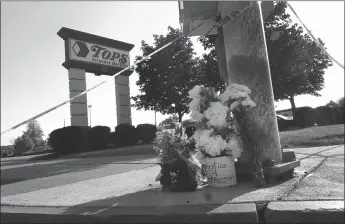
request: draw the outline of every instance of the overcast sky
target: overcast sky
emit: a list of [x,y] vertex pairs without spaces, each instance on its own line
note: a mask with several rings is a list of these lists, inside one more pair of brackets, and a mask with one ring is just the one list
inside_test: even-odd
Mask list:
[[[131,52],[131,64],[136,56],[141,55],[140,42],[144,40],[151,44],[153,40],[152,34],[166,34],[168,25],[178,28],[179,24],[178,6],[177,2],[136,2],[132,1],[120,2],[88,2],[74,1],[44,2],[40,1],[30,2],[23,2],[1,1],[1,132],[62,102],[69,98],[68,77],[67,70],[61,65],[64,61],[64,42],[56,33],[62,27],[66,27],[130,43],[136,45]],[[325,43],[330,53],[339,61],[344,63],[344,2],[340,1],[290,2],[303,21],[316,37],[320,37]],[[88,93],[88,104],[92,104],[92,126],[99,125],[109,126],[113,130],[116,125],[116,111],[114,81],[111,81]],[[335,64],[325,72],[325,88],[321,91],[322,97],[302,96],[296,98],[296,106],[310,106],[315,107],[340,98],[344,95],[344,71]],[[46,136],[55,129],[63,126],[65,119],[66,125],[70,125],[69,104],[66,105],[38,119]],[[154,113],[150,111],[138,111],[132,107],[132,120],[134,125],[142,123],[154,123]],[[11,139],[20,135],[26,127],[22,127],[1,136],[1,145],[10,144]],[[102,81],[111,78],[106,76],[96,77],[92,74],[87,74],[87,89]],[[138,76],[134,73],[130,78],[131,95],[138,95],[138,88],[135,84]],[[278,109],[285,109],[290,107],[288,100],[277,103]],[[203,48],[196,42],[194,37],[195,49],[198,55],[203,54]],[[166,116],[158,114],[157,118],[158,122],[162,121]]]

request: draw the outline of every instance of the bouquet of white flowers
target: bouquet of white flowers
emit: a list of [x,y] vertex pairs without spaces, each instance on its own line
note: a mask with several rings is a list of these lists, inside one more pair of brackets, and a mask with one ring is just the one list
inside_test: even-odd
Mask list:
[[231,156],[235,159],[240,157],[242,150],[241,137],[233,115],[233,112],[237,110],[245,110],[256,106],[249,96],[251,92],[250,89],[245,86],[236,84],[230,84],[223,93],[219,94],[216,93],[214,88],[202,86],[196,86],[191,90],[189,92],[189,96],[192,100],[189,105],[191,113],[191,118],[196,121],[196,131],[193,136],[193,138],[196,144],[197,154],[197,158],[208,157]]

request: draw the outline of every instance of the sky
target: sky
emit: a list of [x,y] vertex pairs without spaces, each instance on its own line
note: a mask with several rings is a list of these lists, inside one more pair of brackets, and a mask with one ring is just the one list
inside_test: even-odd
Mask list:
[[[68,75],[67,70],[61,65],[64,61],[64,41],[56,34],[61,27],[66,27],[133,44],[136,45],[130,53],[132,64],[135,57],[141,55],[140,47],[142,39],[152,45],[153,41],[153,34],[166,34],[168,25],[179,29],[179,22],[178,3],[174,1],[154,1],[148,2],[120,1],[106,2],[58,1],[54,2],[44,1],[1,1],[1,132],[50,108],[69,99]],[[330,54],[340,62],[344,64],[344,1],[314,1],[298,2],[292,1],[291,4],[302,20],[315,36],[321,38],[325,43]],[[92,74],[87,74],[87,89],[107,79],[107,83],[88,93],[87,98],[88,104],[92,105],[92,126],[99,125],[109,126],[113,131],[116,125],[115,87],[113,77],[103,76],[97,77]],[[296,107],[307,106],[316,107],[325,104],[331,100],[335,101],[344,96],[344,70],[335,64],[326,70],[325,79],[325,87],[320,93],[321,97],[303,95],[296,98]],[[50,132],[65,125],[70,125],[70,114],[69,103],[37,119],[43,129],[46,139]],[[138,111],[132,107],[132,121],[133,125],[144,123],[154,124],[154,111]],[[1,145],[9,145],[12,139],[19,136],[25,129],[25,125],[1,136]],[[139,75],[134,73],[130,78],[130,89],[132,97],[140,93],[136,84]],[[197,42],[196,38],[192,38],[196,52],[199,56],[204,52],[202,46]],[[285,109],[290,108],[290,104],[287,100],[276,103],[276,109]],[[157,123],[161,122],[168,115],[157,114]],[[293,21],[298,22],[293,15]]]

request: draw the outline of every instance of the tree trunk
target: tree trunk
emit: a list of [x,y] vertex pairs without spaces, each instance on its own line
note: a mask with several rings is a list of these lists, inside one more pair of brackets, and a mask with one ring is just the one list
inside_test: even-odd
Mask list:
[[178,117],[180,125],[180,135],[181,137],[183,133],[181,132],[183,132],[182,121],[183,114],[182,113],[178,113]]
[[296,107],[294,99],[294,95],[290,96],[289,100],[290,100],[292,112],[293,118],[295,117]]

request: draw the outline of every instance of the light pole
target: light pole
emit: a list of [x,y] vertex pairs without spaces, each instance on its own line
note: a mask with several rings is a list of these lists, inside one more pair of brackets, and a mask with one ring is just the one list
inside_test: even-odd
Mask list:
[[91,111],[92,105],[88,105],[89,110],[90,122],[90,128],[91,126]]

